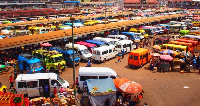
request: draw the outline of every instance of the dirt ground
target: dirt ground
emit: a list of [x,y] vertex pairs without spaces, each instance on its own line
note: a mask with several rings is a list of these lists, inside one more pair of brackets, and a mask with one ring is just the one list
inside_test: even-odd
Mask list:
[[[122,60],[122,62],[118,63],[117,62],[117,58],[115,58],[100,64],[96,63],[92,63],[92,67],[109,67],[116,71],[116,72],[120,77],[127,78],[133,81],[137,82],[142,85],[145,92],[144,96],[145,97],[141,99],[141,103],[137,105],[139,106],[143,106],[145,102],[150,106],[200,106],[200,100],[199,102],[200,93],[199,91],[200,87],[200,83],[197,82],[200,81],[200,75],[197,70],[190,73],[185,73],[181,74],[180,72],[172,72],[162,73],[158,72],[154,73],[148,70],[147,68],[149,64],[149,63],[138,69],[134,68],[130,68],[128,65],[128,53]],[[60,77],[66,80],[70,83],[71,87],[73,83],[73,69],[71,68],[66,68],[66,72],[65,70]],[[8,86],[9,88],[9,82],[8,80],[10,75],[8,74],[6,75],[0,75],[0,80],[3,84]],[[77,67],[75,68],[76,76],[78,76],[78,71],[80,66],[83,67],[86,66],[86,63],[82,63]],[[188,86],[185,89],[184,86]]]

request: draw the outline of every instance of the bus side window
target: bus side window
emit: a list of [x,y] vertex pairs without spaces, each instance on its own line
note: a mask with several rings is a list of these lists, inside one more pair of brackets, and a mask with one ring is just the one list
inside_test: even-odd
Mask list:
[[109,52],[110,54],[112,51],[112,49],[110,49]]
[[38,85],[38,81],[29,81],[31,82],[27,82],[28,88],[36,88]]
[[27,87],[26,82],[18,82],[18,88],[26,88]]
[[99,76],[99,79],[104,79],[108,78],[108,76]]
[[115,79],[117,78],[114,76],[110,76],[110,78]]

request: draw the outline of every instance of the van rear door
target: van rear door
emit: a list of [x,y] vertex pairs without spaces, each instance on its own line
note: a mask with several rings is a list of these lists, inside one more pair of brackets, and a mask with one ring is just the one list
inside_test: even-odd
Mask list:
[[39,89],[39,80],[30,80],[32,81],[27,81],[27,88],[28,96],[31,97],[40,96]]

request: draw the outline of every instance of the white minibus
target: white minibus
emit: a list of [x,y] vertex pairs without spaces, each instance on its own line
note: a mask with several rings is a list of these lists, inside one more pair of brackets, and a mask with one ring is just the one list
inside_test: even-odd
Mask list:
[[47,84],[48,84],[50,88],[50,92],[53,92],[55,86],[59,88],[62,86],[63,88],[67,88],[69,87],[69,83],[66,81],[60,78],[58,74],[52,73],[37,73],[33,74],[19,74],[17,77],[15,83],[16,81],[16,90],[18,94],[25,94],[27,93],[29,98],[30,97],[42,96],[39,91],[39,89],[40,89]]
[[[75,51],[78,53],[81,59],[82,60],[86,60],[86,61],[92,58],[92,55],[86,46],[78,44],[74,44]],[[68,48],[72,49],[72,43],[70,44],[66,44],[65,47]]]
[[88,79],[101,79],[110,78],[115,79],[117,77],[117,73],[113,70],[111,68],[105,67],[80,67],[79,70],[78,82],[79,84],[78,89],[81,90],[82,90],[84,85],[83,86],[83,82],[84,82]]
[[106,62],[106,60],[116,57],[116,56],[118,53],[115,49],[115,47],[113,46],[101,46],[103,47],[94,48],[92,54],[93,60],[100,62]]
[[112,45],[115,45],[116,41],[119,41],[119,39],[105,38],[100,37],[96,37],[92,39],[94,40],[103,42],[107,43],[105,44],[110,46]]
[[125,53],[127,53],[135,49],[136,47],[131,40],[121,40],[117,42],[116,43],[116,48],[115,49],[119,52],[117,53],[121,53],[121,52],[123,49]]
[[111,38],[124,40],[128,40],[128,37],[124,35],[109,35],[106,37]]

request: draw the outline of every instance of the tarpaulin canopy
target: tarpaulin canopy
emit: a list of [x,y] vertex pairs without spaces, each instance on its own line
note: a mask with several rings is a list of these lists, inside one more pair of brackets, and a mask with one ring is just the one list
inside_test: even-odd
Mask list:
[[[106,100],[108,99],[110,104],[110,106],[112,105],[112,103],[116,101],[116,93],[112,93],[111,95],[111,93],[107,95],[104,94],[104,92],[107,92],[113,90],[111,91],[116,91],[116,90],[113,80],[110,78],[106,78],[108,79],[90,79],[86,80],[88,88],[89,93],[90,92],[102,92],[103,95],[95,96],[91,96],[91,95],[89,96],[90,102],[93,106],[104,106]],[[95,91],[94,90],[95,87]]]
[[94,90],[93,89],[94,87],[98,87],[97,88],[96,92],[104,92],[109,90],[107,89],[111,89],[112,91],[116,91],[116,88],[112,79],[110,78],[106,78],[108,79],[90,79],[86,80],[88,89],[89,92]]

